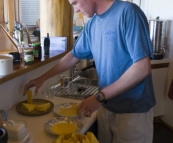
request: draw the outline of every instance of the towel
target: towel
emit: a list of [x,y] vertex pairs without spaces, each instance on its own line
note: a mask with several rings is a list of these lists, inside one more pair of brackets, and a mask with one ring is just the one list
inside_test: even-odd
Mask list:
[[172,78],[171,84],[169,89],[168,96],[172,101],[173,99],[173,80]]

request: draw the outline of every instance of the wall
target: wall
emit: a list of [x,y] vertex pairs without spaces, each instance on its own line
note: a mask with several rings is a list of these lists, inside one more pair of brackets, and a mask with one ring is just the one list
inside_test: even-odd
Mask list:
[[[24,85],[32,79],[33,79],[41,75],[51,68],[52,67],[59,61],[57,60],[53,62],[37,69],[33,70],[33,71],[20,76],[21,77],[18,77],[2,84],[0,84],[0,109],[6,110],[10,109],[13,105],[18,103],[20,101],[26,100],[26,96],[23,96],[23,91]],[[42,86],[39,91],[40,92],[44,91],[42,90],[49,87],[55,84],[59,82],[59,75],[56,76],[52,78],[47,80]],[[68,74],[68,70],[67,72],[61,74]],[[36,88],[30,88],[33,90]]]
[[4,13],[3,10],[4,12],[4,8],[3,4],[4,6],[3,0],[0,0],[0,22],[3,22],[4,20]]
[[157,1],[159,0],[145,0],[145,12],[146,14],[148,19],[153,18],[157,18],[155,17],[159,16],[161,20],[162,19],[169,21],[167,23],[166,42],[167,46],[168,44],[167,51],[166,58],[167,56],[170,60],[170,64],[169,67],[167,83],[167,92],[165,93],[166,99],[165,104],[164,115],[162,118],[163,120],[171,126],[173,127],[173,101],[168,98],[167,95],[168,90],[172,79],[173,79],[173,41],[172,43],[173,37],[173,15],[171,11],[172,11],[173,1],[171,0]]

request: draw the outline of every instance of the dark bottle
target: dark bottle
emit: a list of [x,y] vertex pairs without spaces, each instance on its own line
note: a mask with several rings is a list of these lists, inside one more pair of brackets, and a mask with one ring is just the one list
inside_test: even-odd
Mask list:
[[47,36],[44,40],[44,55],[47,56],[50,54],[50,42],[49,33],[47,33]]
[[33,46],[34,60],[34,61],[41,60],[42,56],[42,51],[41,53],[42,48],[41,50],[41,44],[39,43],[33,43],[32,46]]

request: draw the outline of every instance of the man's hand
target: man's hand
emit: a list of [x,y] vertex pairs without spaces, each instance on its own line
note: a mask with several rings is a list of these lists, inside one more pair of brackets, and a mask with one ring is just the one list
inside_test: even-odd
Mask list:
[[91,117],[91,114],[99,108],[102,104],[103,103],[98,102],[95,97],[95,95],[93,95],[89,97],[81,102],[79,106],[77,111],[79,118],[80,118],[82,114],[86,117]]
[[37,78],[32,80],[28,83],[26,84],[24,88],[23,95],[25,95],[27,91],[28,90],[32,87],[36,87],[34,93],[35,96],[37,94],[40,87],[42,86],[43,82],[42,78],[40,77]]

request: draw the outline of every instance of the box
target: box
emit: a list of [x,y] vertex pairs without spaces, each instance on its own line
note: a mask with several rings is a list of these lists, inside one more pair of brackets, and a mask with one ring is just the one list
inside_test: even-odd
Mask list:
[[[50,35],[49,39],[50,37],[50,50],[52,51],[56,50],[55,51],[59,50],[57,51],[66,51],[67,49],[67,37],[51,37]],[[45,37],[41,37],[41,45],[44,50],[44,38],[46,38],[46,35]]]

